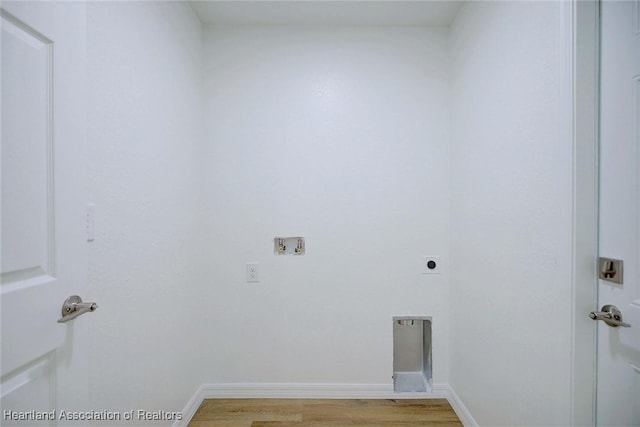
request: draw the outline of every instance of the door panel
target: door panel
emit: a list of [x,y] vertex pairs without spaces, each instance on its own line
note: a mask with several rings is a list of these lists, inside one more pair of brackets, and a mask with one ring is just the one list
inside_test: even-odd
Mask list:
[[[56,391],[54,378],[55,368],[55,361],[54,352],[49,354],[35,361],[7,378],[3,381],[2,400],[2,408],[11,411],[8,415],[3,412],[3,426],[22,426],[27,425],[32,426],[49,425],[56,421],[56,415],[49,416],[55,409],[55,397]],[[38,419],[20,420],[20,413],[29,413],[31,410],[44,415]]]
[[50,231],[52,223],[51,194],[52,190],[50,153],[53,138],[51,122],[52,112],[50,97],[52,78],[52,66],[51,61],[52,47],[51,42],[23,24],[5,14],[2,18],[2,59],[4,63],[2,78],[2,138],[4,142],[2,146],[2,246],[3,250],[2,265],[2,284],[18,281],[25,276],[51,275],[53,252],[49,249],[53,241]]
[[624,260],[623,284],[617,284],[599,279],[598,290],[598,309],[605,304],[613,304],[621,310],[624,322],[631,324],[629,328],[607,326],[603,321],[598,324],[597,424],[605,426],[640,426],[640,372],[633,367],[640,366],[640,179],[639,172],[640,156],[638,133],[640,124],[640,35],[638,31],[638,1],[602,1],[601,6],[601,94],[600,123],[600,256]]
[[[630,180],[635,184],[635,195],[632,199],[635,203],[634,209],[629,210],[635,214],[635,223],[632,232],[628,234],[633,248],[630,252],[632,264],[624,267],[628,269],[627,288],[623,294],[624,303],[628,304],[625,308],[619,307],[622,311],[626,322],[636,326],[620,332],[621,343],[640,352],[640,231],[640,174],[637,170],[640,163],[639,145],[640,141],[638,130],[640,125],[640,63],[640,54],[636,53],[636,62],[633,67],[639,75],[635,76],[631,85],[630,101],[633,106],[631,122],[635,128],[630,130],[633,134],[630,140],[635,146],[635,153],[629,153],[633,158],[635,170],[635,176],[629,176]],[[640,50],[640,33],[635,34],[635,48]],[[639,5],[640,1],[634,3]],[[635,8],[640,10],[639,6]]]
[[84,100],[86,12],[84,4],[72,2],[22,2],[2,1],[0,10],[1,50],[1,142],[0,146],[1,178],[0,256],[1,260],[0,293],[2,335],[0,401],[3,425],[37,425],[41,421],[47,425],[57,425],[57,420],[20,420],[7,418],[4,411],[33,411],[43,413],[57,409],[80,410],[86,408],[87,380],[85,347],[86,325],[77,324],[83,317],[64,324],[57,323],[64,300],[71,294],[84,295],[86,276],[86,258],[83,238],[85,206],[83,145],[86,126]]
[[[52,44],[48,39],[7,13],[3,11],[1,40],[2,58],[2,129],[1,168],[2,213],[1,220],[2,274],[1,278],[2,308],[2,337],[3,341],[2,376],[28,361],[33,360],[59,346],[63,340],[62,330],[50,320],[56,316],[54,301],[59,285],[54,273],[55,251],[53,205],[54,201],[52,171],[53,134],[52,87]],[[24,339],[41,335],[40,340]],[[16,322],[21,322],[21,327],[15,328]]]

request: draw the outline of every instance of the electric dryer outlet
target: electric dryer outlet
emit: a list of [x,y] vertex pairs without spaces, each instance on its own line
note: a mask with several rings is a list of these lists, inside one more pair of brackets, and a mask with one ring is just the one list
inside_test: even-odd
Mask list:
[[423,274],[441,274],[441,256],[425,256],[423,259]]

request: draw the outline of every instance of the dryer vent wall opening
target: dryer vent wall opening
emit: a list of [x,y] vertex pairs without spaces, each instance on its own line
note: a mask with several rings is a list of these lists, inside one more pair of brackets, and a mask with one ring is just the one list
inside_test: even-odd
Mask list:
[[393,376],[395,392],[427,392],[432,390],[432,347],[431,342],[432,336],[431,317],[403,317],[393,317]]

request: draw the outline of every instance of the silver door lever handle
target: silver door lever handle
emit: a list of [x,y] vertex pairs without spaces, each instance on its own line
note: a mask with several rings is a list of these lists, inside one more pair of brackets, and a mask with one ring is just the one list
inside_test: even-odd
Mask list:
[[81,298],[76,295],[68,297],[63,304],[62,309],[62,317],[56,322],[63,323],[69,321],[85,313],[95,311],[98,307],[97,303],[87,302],[83,302]]
[[590,318],[594,320],[600,320],[604,321],[608,325],[614,327],[630,327],[631,325],[622,321],[622,315],[620,311],[616,306],[612,305],[604,305],[599,312],[591,312],[589,315]]

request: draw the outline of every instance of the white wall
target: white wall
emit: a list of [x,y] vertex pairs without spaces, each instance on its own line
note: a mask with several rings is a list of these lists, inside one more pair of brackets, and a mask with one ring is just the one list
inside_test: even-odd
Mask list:
[[[392,383],[392,315],[431,315],[434,319],[434,382],[451,384],[479,424],[569,424],[571,233],[571,143],[559,140],[558,5],[554,3],[474,2],[463,7],[450,32],[445,28],[256,26],[207,27],[202,48],[200,25],[187,6],[173,3],[105,3],[89,3],[89,194],[98,207],[96,242],[90,244],[90,293],[102,306],[92,319],[91,400],[107,410],[149,409],[179,410],[200,383]],[[277,257],[271,252],[274,236],[306,236],[308,253],[303,257]],[[442,255],[443,275],[421,274],[423,255]],[[245,284],[245,262],[259,261],[261,283]]]
[[571,272],[572,140],[560,138],[563,117],[560,106],[559,63],[564,60],[559,49],[559,13],[561,5],[557,2],[473,2],[464,6],[456,19],[451,31],[453,126],[451,153],[451,318],[451,384],[480,425],[569,425],[570,407],[569,397],[571,344]]
[[[204,181],[208,231],[212,234],[206,252],[209,277],[201,302],[207,309],[207,328],[199,347],[209,357],[201,380],[208,383],[247,382],[392,384],[392,315],[433,315],[434,382],[448,381],[448,331],[449,141],[449,99],[446,28],[210,26],[205,30],[205,65],[206,177]],[[274,236],[305,236],[306,255],[298,258],[273,255]],[[423,255],[443,255],[443,275],[421,274]],[[245,262],[259,261],[261,283],[245,284]]]
[[196,365],[198,334],[189,333],[197,324],[198,289],[203,271],[199,256],[202,252],[199,163],[202,140],[202,34],[200,24],[188,5],[168,2],[88,2],[89,129],[88,133],[89,173],[88,191],[91,202],[96,204],[96,240],[89,244],[89,293],[101,308],[91,318],[90,375],[90,394],[96,410],[180,410],[203,379]]

